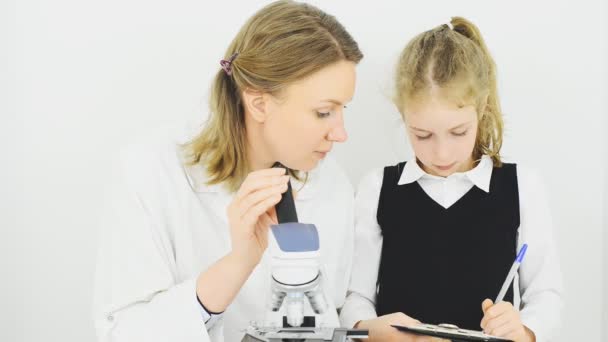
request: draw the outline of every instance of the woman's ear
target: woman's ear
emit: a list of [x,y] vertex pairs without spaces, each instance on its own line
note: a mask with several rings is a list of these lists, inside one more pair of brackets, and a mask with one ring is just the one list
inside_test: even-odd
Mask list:
[[262,123],[266,120],[267,116],[267,96],[262,92],[250,89],[243,90],[242,97],[243,103],[246,115],[249,114],[257,123]]

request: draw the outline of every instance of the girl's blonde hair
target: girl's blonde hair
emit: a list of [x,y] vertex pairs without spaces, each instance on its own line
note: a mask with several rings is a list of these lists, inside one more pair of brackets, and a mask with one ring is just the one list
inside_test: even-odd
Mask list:
[[503,122],[497,90],[496,66],[477,27],[469,21],[461,17],[453,17],[450,25],[445,24],[420,34],[411,40],[402,52],[397,65],[395,103],[402,115],[409,104],[421,100],[430,95],[430,90],[439,88],[443,96],[461,106],[473,104],[476,108],[478,115],[478,131],[473,153],[474,160],[479,159],[484,153],[491,157],[495,166],[501,166],[500,150],[502,145],[503,129]]
[[[230,65],[230,74],[219,67],[212,86],[210,97],[210,117],[201,133],[183,146],[189,166],[202,162],[208,174],[208,184],[224,183],[230,191],[236,190],[249,172],[246,144],[246,132],[243,106],[241,102],[241,94],[243,90],[250,89],[276,95],[289,84],[306,77],[333,63],[343,60],[359,63],[363,56],[356,42],[340,23],[332,16],[311,5],[292,1],[277,1],[261,9],[248,20],[229,46],[225,54],[226,60],[238,53]],[[295,176],[296,172],[289,170]]]

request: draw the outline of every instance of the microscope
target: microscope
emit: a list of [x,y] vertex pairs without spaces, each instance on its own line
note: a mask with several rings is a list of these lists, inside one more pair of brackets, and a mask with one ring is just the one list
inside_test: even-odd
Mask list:
[[320,249],[319,236],[316,226],[312,224],[299,223],[293,198],[291,184],[288,182],[288,190],[282,195],[282,199],[275,207],[279,224],[271,226],[272,237],[269,237],[269,248],[272,258],[270,299],[268,307],[271,316],[278,317],[273,321],[266,321],[262,327],[254,322],[247,329],[243,342],[322,342],[326,341],[343,342],[353,339],[366,339],[368,334],[367,330],[325,327],[321,321],[324,313],[330,309],[323,291],[323,276],[320,265]]

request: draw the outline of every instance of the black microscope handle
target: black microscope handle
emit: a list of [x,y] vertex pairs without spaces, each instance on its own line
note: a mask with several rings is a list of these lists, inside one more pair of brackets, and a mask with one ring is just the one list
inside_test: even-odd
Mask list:
[[[298,222],[298,219],[292,192],[291,182],[289,180],[288,184],[288,188],[286,192],[282,194],[281,200],[275,206],[278,222],[279,224],[283,223],[294,222]],[[273,167],[281,167],[285,168],[283,165],[277,162]]]

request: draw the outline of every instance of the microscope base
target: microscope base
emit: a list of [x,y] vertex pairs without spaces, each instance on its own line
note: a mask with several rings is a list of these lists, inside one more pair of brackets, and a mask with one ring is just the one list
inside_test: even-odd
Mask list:
[[367,330],[339,328],[272,328],[250,327],[241,342],[324,342],[328,341],[335,342],[345,342],[355,338],[360,339],[366,339],[368,334]]

